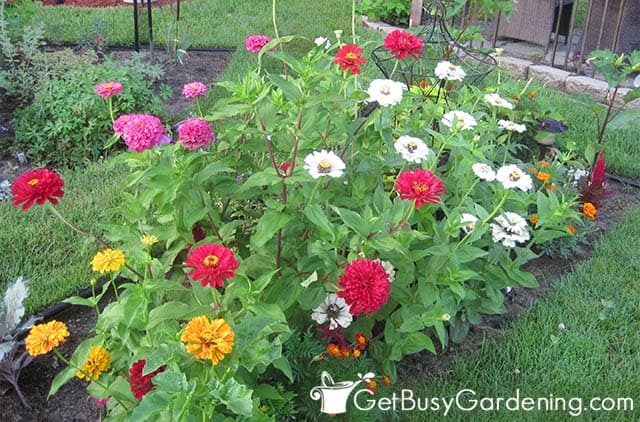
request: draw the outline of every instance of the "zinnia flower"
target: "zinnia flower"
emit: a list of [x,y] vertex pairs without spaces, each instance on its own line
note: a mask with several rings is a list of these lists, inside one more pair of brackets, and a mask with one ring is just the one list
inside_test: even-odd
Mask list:
[[495,180],[496,174],[492,168],[488,165],[484,163],[476,163],[472,165],[472,169],[475,175],[482,180],[491,181]]
[[56,172],[45,169],[30,170],[17,178],[12,186],[13,200],[14,208],[23,203],[22,210],[26,211],[35,203],[42,206],[47,200],[55,205],[59,202],[57,198],[62,198],[64,194],[63,190],[64,182]]
[[395,150],[401,154],[403,158],[409,162],[419,163],[427,157],[430,151],[425,142],[418,138],[404,135],[398,138],[394,144]]
[[536,176],[536,178],[540,181],[544,183],[548,183],[550,179],[550,174],[542,171],[539,171]]
[[205,147],[215,140],[214,133],[212,127],[206,120],[194,118],[189,118],[181,124],[178,129],[179,140],[181,141],[184,147],[190,150],[195,150],[201,147]]
[[408,55],[417,61],[422,54],[424,45],[422,40],[418,37],[408,32],[399,30],[394,30],[385,37],[383,44],[383,48],[390,51],[391,55],[396,56],[397,60],[402,60]]
[[403,91],[407,90],[407,86],[403,83],[387,79],[374,79],[370,84],[367,90],[369,97],[367,101],[371,102],[376,101],[380,106],[384,107],[399,104],[403,97]]
[[589,202],[585,202],[583,205],[583,213],[587,218],[591,220],[595,220],[596,219],[597,209],[594,204]]
[[450,128],[454,128],[454,122],[455,124],[455,129],[464,131],[473,129],[477,124],[477,123],[474,117],[468,113],[461,111],[454,110],[449,112],[445,113],[441,121],[442,124]]
[[522,133],[526,131],[526,127],[524,124],[520,124],[507,120],[501,119],[497,122],[499,127],[508,131],[513,131],[518,133]]
[[505,212],[505,213],[495,218],[496,224],[490,224],[493,240],[496,243],[502,242],[505,247],[515,247],[517,242],[520,243],[526,242],[531,237],[527,229],[528,225],[525,219],[516,213],[510,212]]
[[351,313],[349,311],[350,307],[346,304],[345,300],[332,293],[327,296],[323,302],[316,308],[312,311],[311,318],[321,325],[329,321],[329,329],[334,330],[339,326],[346,329],[351,323],[353,318]]
[[101,273],[104,273],[112,271],[117,271],[124,265],[125,261],[125,256],[123,251],[107,248],[102,251],[97,253],[94,257],[91,263],[93,271]]
[[442,182],[432,172],[418,168],[410,171],[406,170],[399,175],[394,186],[399,193],[401,199],[415,200],[415,209],[419,208],[427,203],[437,204],[440,200],[440,196],[445,192],[445,188]]
[[143,245],[148,247],[153,245],[159,241],[159,238],[155,235],[154,235],[145,234],[141,236],[140,241]]
[[502,98],[499,94],[495,93],[490,93],[492,94],[486,94],[484,97],[485,102],[496,107],[506,108],[511,110],[515,107],[511,103]]
[[215,319],[211,321],[205,316],[200,316],[192,319],[187,325],[181,337],[181,341],[186,343],[186,350],[197,358],[203,360],[210,359],[213,365],[217,365],[219,361],[224,359],[224,355],[232,352],[234,343],[234,333],[228,323],[223,319]]
[[350,311],[353,315],[357,315],[362,312],[366,314],[370,314],[376,311],[386,303],[388,299],[390,288],[388,276],[384,268],[380,263],[373,260],[365,259],[356,259],[348,264],[343,275],[339,277],[339,286],[343,289],[337,293],[338,296],[344,298],[346,303],[350,306]]
[[361,57],[362,49],[354,44],[344,44],[336,53],[334,63],[339,65],[342,71],[350,71],[354,74],[360,74],[361,72],[359,66],[365,63],[368,59]]
[[162,366],[154,371],[143,376],[144,371],[143,371],[147,361],[145,359],[141,359],[132,364],[131,368],[129,369],[130,385],[131,390],[137,400],[141,400],[146,394],[154,388],[152,381],[153,377],[166,369],[166,366]]
[[447,61],[442,61],[437,64],[435,70],[435,74],[440,80],[457,81],[462,81],[466,75],[465,71],[459,66],[451,63]]
[[109,369],[111,362],[111,355],[106,349],[101,346],[92,345],[86,361],[82,367],[81,370],[76,373],[76,377],[88,381],[97,380],[101,374]]
[[129,122],[134,114],[126,114],[120,116],[114,121],[112,126],[115,134],[119,135],[123,135],[125,127]]
[[321,36],[319,36],[314,39],[314,44],[317,46],[324,46],[326,50],[327,49],[331,46],[331,42],[326,38]]
[[334,178],[341,177],[346,167],[344,162],[332,151],[323,150],[319,151],[315,151],[305,157],[304,162],[305,163],[304,167],[314,179],[317,179],[324,176],[329,176]]
[[396,271],[394,267],[390,262],[377,259],[373,261],[375,261],[381,264],[385,270],[387,274],[389,279],[389,283],[393,283],[395,280]]
[[123,87],[121,83],[111,81],[113,82],[105,82],[100,84],[95,87],[95,92],[99,95],[105,99],[108,99],[112,95],[118,95],[123,91]]
[[355,338],[355,343],[358,349],[360,350],[364,350],[367,348],[368,344],[368,340],[366,336],[362,333],[356,333]]
[[192,82],[184,85],[182,91],[183,96],[187,98],[194,98],[199,96],[203,96],[207,93],[208,89],[204,83],[200,82]]
[[463,226],[462,228],[464,232],[468,234],[469,233],[474,230],[475,226],[476,222],[477,224],[478,219],[475,215],[467,213],[463,213],[460,217],[460,222]]
[[232,251],[228,248],[218,244],[211,243],[198,246],[192,250],[187,259],[186,266],[194,269],[187,274],[193,281],[200,280],[203,287],[209,285],[214,288],[223,286],[226,279],[235,277],[235,271],[239,265]]
[[533,183],[531,177],[520,169],[515,165],[506,165],[497,170],[496,179],[503,184],[504,189],[518,188],[524,191],[530,190],[533,186]]
[[164,127],[160,119],[151,115],[135,114],[130,116],[125,124],[119,123],[116,131],[116,125],[114,121],[114,129],[117,134],[120,130],[123,138],[128,147],[133,150],[139,152],[152,148],[160,143],[165,133]]
[[264,35],[249,35],[245,40],[245,46],[247,51],[254,53],[259,53],[265,45],[272,41],[272,38]]
[[30,356],[34,356],[43,355],[62,344],[70,334],[66,325],[62,322],[54,320],[46,323],[34,325],[31,329],[25,341],[25,346],[27,351]]

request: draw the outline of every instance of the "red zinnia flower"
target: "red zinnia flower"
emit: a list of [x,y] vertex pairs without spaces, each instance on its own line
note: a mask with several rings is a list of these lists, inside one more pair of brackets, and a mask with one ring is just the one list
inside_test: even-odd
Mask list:
[[390,289],[389,277],[384,268],[379,262],[367,259],[356,259],[348,264],[343,275],[339,279],[339,285],[343,290],[337,293],[338,296],[344,298],[346,303],[350,306],[350,314],[357,315],[361,312],[370,314],[376,311],[387,302]]
[[394,30],[386,36],[383,44],[383,48],[390,51],[391,55],[396,56],[397,60],[402,60],[408,55],[417,61],[422,54],[424,45],[421,39],[408,32],[398,30]]
[[218,244],[204,244],[193,249],[187,259],[186,266],[195,268],[187,274],[193,280],[201,280],[203,288],[208,284],[212,287],[219,287],[223,286],[225,279],[235,277],[235,271],[239,265],[233,253],[230,249]]
[[45,169],[38,169],[29,171],[18,177],[12,186],[14,208],[24,202],[22,208],[25,212],[35,203],[42,205],[48,201],[55,205],[59,202],[56,197],[62,198],[65,193],[61,190],[65,183],[56,172]]
[[365,63],[368,59],[361,57],[362,52],[361,48],[354,44],[346,44],[340,48],[337,52],[335,56],[334,63],[340,65],[342,71],[350,70],[354,74],[361,74],[359,66]]
[[165,365],[146,375],[143,375],[144,366],[146,365],[146,359],[141,359],[132,364],[129,370],[130,382],[130,387],[132,392],[137,400],[141,400],[146,394],[154,388],[154,386],[151,381],[154,376],[166,369]]
[[417,209],[427,203],[432,203],[437,204],[440,200],[440,195],[445,192],[445,188],[442,182],[430,171],[418,168],[414,170],[402,172],[397,179],[395,184],[395,188],[399,193],[401,199],[415,200],[415,208]]

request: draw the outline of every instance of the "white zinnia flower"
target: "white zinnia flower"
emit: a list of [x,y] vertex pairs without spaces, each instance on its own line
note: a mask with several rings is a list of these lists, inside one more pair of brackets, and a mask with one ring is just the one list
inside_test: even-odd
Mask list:
[[346,164],[332,151],[320,150],[322,151],[315,151],[305,157],[304,162],[305,163],[304,168],[309,171],[310,175],[315,179],[324,176],[328,176],[336,178],[342,176]]
[[441,80],[456,81],[462,81],[466,75],[465,71],[459,66],[451,63],[447,61],[443,61],[438,63],[435,69],[435,75]]
[[467,213],[463,213],[460,217],[460,223],[463,224],[462,230],[466,233],[472,232],[475,227],[476,222],[477,223],[478,219],[475,215]]
[[350,306],[346,304],[345,300],[332,293],[327,296],[323,302],[316,308],[312,311],[311,318],[321,325],[329,321],[329,329],[334,330],[339,326],[346,329],[351,323],[353,318],[351,313],[349,312]]
[[573,173],[573,177],[575,182],[576,182],[580,181],[583,177],[588,175],[588,171],[581,169],[576,169]]
[[454,120],[456,124],[455,129],[462,130],[470,130],[474,128],[477,124],[475,118],[466,112],[454,110],[446,113],[443,117],[441,121],[442,124],[450,128],[453,128]]
[[496,179],[497,180],[502,183],[503,187],[507,189],[516,188],[526,191],[533,187],[533,183],[531,177],[515,165],[506,165],[497,170]]
[[391,263],[387,261],[383,261],[378,259],[373,260],[377,262],[382,265],[387,275],[388,275],[388,279],[389,283],[393,283],[394,280],[395,282],[395,276],[396,272],[395,269]]
[[520,133],[522,133],[526,131],[526,126],[523,124],[519,124],[508,120],[500,119],[498,122],[498,126],[503,129],[510,131],[514,131]]
[[485,102],[486,102],[493,106],[498,107],[506,108],[511,110],[514,108],[513,104],[500,97],[500,95],[496,93],[491,93],[493,94],[486,94],[484,97]]
[[493,240],[496,243],[502,242],[505,247],[515,247],[517,243],[523,243],[530,239],[530,235],[527,229],[528,225],[525,219],[516,213],[510,212],[505,212],[505,213],[495,218],[495,221],[499,224],[490,224]]
[[370,84],[367,92],[370,96],[368,100],[370,102],[376,101],[383,107],[397,104],[401,102],[403,95],[403,90],[407,90],[406,84],[388,79],[374,79]]
[[496,179],[496,174],[492,168],[488,164],[482,163],[476,163],[472,165],[472,169],[474,173],[478,178],[491,182]]
[[321,36],[317,37],[314,40],[315,45],[320,46],[324,46],[325,48],[326,49],[330,47],[331,46],[331,42],[326,38]]
[[398,138],[394,145],[396,151],[401,154],[404,159],[410,162],[419,163],[426,158],[430,151],[426,144],[421,139],[405,135]]

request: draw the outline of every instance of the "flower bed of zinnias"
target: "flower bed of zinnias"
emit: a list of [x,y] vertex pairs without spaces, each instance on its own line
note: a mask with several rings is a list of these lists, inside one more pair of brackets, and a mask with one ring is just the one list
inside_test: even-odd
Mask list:
[[[108,283],[90,299],[73,298],[70,302],[95,307],[99,314],[94,337],[84,341],[70,358],[62,356],[56,347],[70,334],[61,324],[35,326],[25,344],[32,356],[54,351],[69,365],[53,380],[51,395],[74,376],[88,381],[88,392],[107,406],[108,415],[116,419],[144,420],[152,418],[212,420],[235,415],[257,420],[318,413],[308,395],[324,370],[350,380],[367,373],[366,386],[375,393],[396,380],[395,363],[407,355],[460,341],[483,314],[501,314],[505,289],[536,286],[535,278],[519,268],[534,257],[536,245],[573,234],[581,224],[581,211],[595,218],[595,208],[579,202],[566,156],[555,154],[545,161],[517,159],[526,147],[535,109],[519,107],[520,96],[500,92],[500,87],[483,91],[464,84],[465,68],[443,61],[433,71],[443,86],[438,97],[426,96],[422,88],[384,79],[366,81],[357,76],[366,60],[359,45],[319,38],[305,57],[293,57],[276,48],[294,38],[247,40],[247,48],[258,55],[258,68],[237,82],[222,82],[230,95],[179,126],[173,140],[157,117],[140,114],[116,116],[113,130],[132,149],[117,160],[131,166],[130,190],[119,210],[127,224],[105,224],[108,235],[92,262],[93,270],[113,281],[117,275],[129,281],[123,284]],[[53,206],[63,199],[63,181],[48,169],[27,173],[14,183],[14,205],[44,205],[63,219]],[[418,60],[424,52],[422,41],[408,33],[392,33],[383,45],[397,60]],[[259,67],[263,60],[280,60],[287,68],[286,74],[267,74]],[[96,90],[111,105],[122,88],[112,81]],[[208,89],[197,82],[184,87],[184,95],[197,101]],[[108,288],[116,290],[116,300],[101,311],[96,304]]]

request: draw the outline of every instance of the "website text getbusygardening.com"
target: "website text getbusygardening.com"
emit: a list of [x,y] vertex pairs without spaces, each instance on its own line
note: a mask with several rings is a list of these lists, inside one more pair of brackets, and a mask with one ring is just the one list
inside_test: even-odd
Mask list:
[[417,397],[412,390],[404,389],[385,397],[376,397],[369,389],[363,389],[356,392],[353,398],[353,404],[359,411],[369,411],[375,409],[386,411],[417,412],[438,413],[446,416],[454,409],[464,412],[565,412],[572,416],[579,416],[584,412],[632,412],[634,408],[634,398],[626,397],[622,398],[602,397],[583,398],[579,397],[557,397],[552,394],[544,397],[533,397],[521,396],[519,388],[511,397],[490,397],[482,396],[471,389],[463,389],[459,391],[452,397]]

